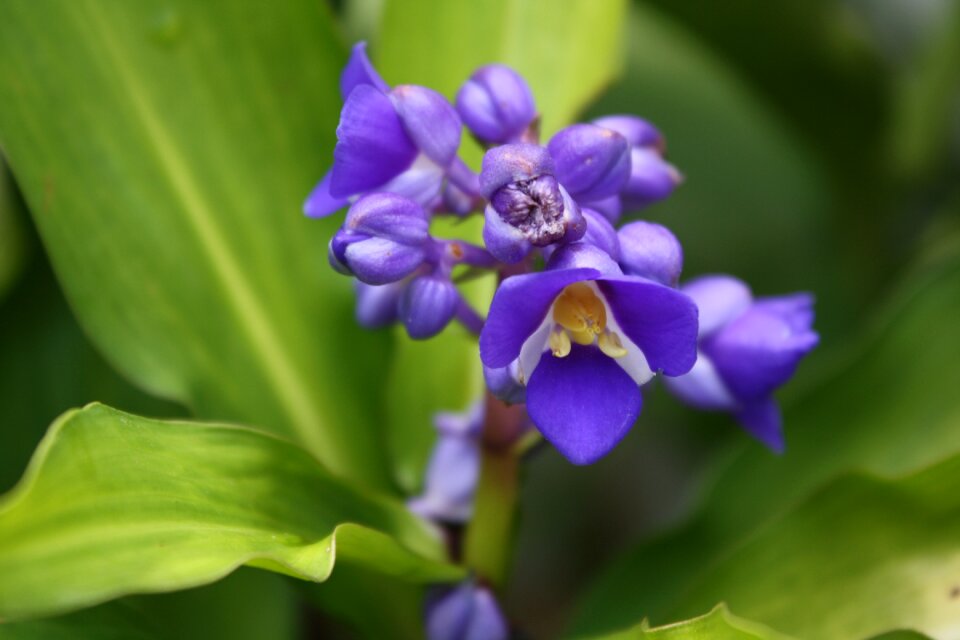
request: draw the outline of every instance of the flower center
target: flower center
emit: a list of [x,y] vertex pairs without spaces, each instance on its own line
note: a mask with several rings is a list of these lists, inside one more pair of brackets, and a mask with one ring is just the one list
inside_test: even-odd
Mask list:
[[556,299],[553,309],[553,319],[556,324],[550,334],[549,345],[554,356],[563,358],[569,354],[573,342],[582,345],[592,345],[595,340],[602,352],[610,357],[618,358],[628,354],[617,334],[607,329],[607,313],[605,304],[597,295],[591,286],[581,281],[567,286]]

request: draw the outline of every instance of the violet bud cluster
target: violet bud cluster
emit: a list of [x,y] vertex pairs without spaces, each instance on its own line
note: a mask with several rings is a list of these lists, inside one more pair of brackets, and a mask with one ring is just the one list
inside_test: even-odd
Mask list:
[[[623,218],[668,198],[683,180],[667,158],[665,136],[651,123],[634,115],[613,115],[566,127],[541,142],[538,110],[530,87],[516,71],[497,63],[481,67],[465,80],[452,103],[430,88],[412,85],[388,86],[372,66],[362,43],[356,46],[340,81],[344,101],[331,168],[304,204],[308,216],[324,216],[347,207],[344,223],[329,242],[328,255],[333,269],[356,279],[357,322],[374,329],[400,322],[415,339],[431,338],[455,321],[479,338],[478,356],[490,394],[510,404],[523,403],[532,425],[570,462],[587,465],[602,458],[624,437],[639,416],[644,401],[643,386],[662,375],[673,393],[699,409],[727,411],[750,433],[777,452],[785,445],[774,392],[792,376],[800,360],[814,347],[812,298],[805,294],[755,300],[746,285],[730,277],[701,278],[680,286],[684,255],[680,240],[661,223]],[[444,522],[467,518],[476,465],[476,424],[455,433],[443,428],[428,471],[424,492],[411,505],[426,517]],[[441,238],[434,235],[435,221],[441,216],[482,217],[481,237]],[[488,308],[477,309],[462,293],[459,283],[487,272],[498,284]],[[486,149],[478,172],[458,157],[463,127]]]

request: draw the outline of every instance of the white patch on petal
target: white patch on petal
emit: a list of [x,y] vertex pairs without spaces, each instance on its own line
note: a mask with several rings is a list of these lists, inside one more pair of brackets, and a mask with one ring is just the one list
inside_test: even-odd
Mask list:
[[698,350],[696,363],[690,372],[682,376],[676,377],[665,377],[665,383],[671,392],[690,404],[704,410],[734,410],[740,405],[727,388],[711,360]]
[[655,372],[651,370],[642,351],[627,335],[618,324],[610,307],[598,290],[598,294],[606,307],[607,315],[607,326],[608,330],[617,334],[627,352],[625,356],[614,359],[617,364],[621,366],[640,387],[655,376]]
[[532,375],[544,352],[548,348],[549,336],[554,324],[553,319],[553,306],[552,304],[541,324],[535,332],[529,336],[522,346],[520,354],[516,362],[518,371],[517,377],[520,383],[525,386]]
[[429,206],[438,198],[444,177],[444,170],[424,154],[420,153],[408,169],[377,190],[407,197],[424,206]]

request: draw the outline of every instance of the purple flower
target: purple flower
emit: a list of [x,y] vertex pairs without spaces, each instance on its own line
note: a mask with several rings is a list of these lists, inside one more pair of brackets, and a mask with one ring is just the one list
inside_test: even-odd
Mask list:
[[305,214],[312,217],[326,216],[347,205],[353,197],[376,190],[403,195],[427,206],[439,197],[440,188],[447,171],[455,162],[460,140],[461,123],[453,107],[437,92],[421,86],[401,85],[391,89],[379,76],[366,56],[364,42],[355,46],[341,77],[341,90],[345,100],[338,128],[333,167],[309,196],[304,206]]
[[630,167],[629,176],[613,201],[600,206],[592,204],[590,205],[603,211],[614,223],[623,210],[635,211],[668,197],[682,181],[682,176],[673,166],[664,159],[665,142],[661,133],[651,124],[642,118],[626,115],[616,115],[601,118],[594,121],[594,125],[619,133],[627,140],[630,150]]
[[682,269],[683,255],[681,244],[669,229],[661,225],[644,221],[635,221],[622,226],[617,233],[620,248],[619,263],[625,273],[649,278],[670,286],[676,286]]
[[695,301],[700,311],[699,357],[695,366],[687,375],[667,381],[668,388],[677,396],[697,408],[732,412],[748,432],[776,452],[783,452],[784,441],[780,411],[772,393],[792,377],[801,359],[818,344],[819,337],[812,329],[814,315],[812,295],[803,293],[754,300],[746,285],[732,276],[703,276],[684,285],[681,289]]
[[497,291],[479,341],[482,364],[495,369],[517,363],[519,380],[526,386],[527,411],[534,425],[562,454],[575,464],[590,464],[609,452],[625,435],[641,411],[640,387],[658,372],[674,377],[689,372],[696,358],[697,310],[692,300],[676,290],[639,276],[624,275],[614,261],[599,248],[580,242],[556,249],[545,271],[506,278]]
[[575,124],[558,132],[548,143],[548,149],[556,165],[556,177],[573,198],[582,203],[600,200],[616,195],[620,192],[630,175],[631,167],[630,149],[626,139],[614,130],[590,124]]
[[453,588],[436,591],[428,596],[425,612],[425,626],[427,640],[507,640],[509,633],[508,625],[492,593],[472,580],[468,580]]
[[417,514],[432,520],[451,523],[463,523],[469,520],[472,513],[474,497],[480,471],[480,436],[485,413],[483,402],[478,402],[466,413],[439,413],[434,418],[434,424],[439,436],[429,461],[422,494],[410,500],[407,506]]
[[428,246],[431,241],[429,234],[429,214],[416,202],[402,196],[386,193],[374,193],[361,198],[351,207],[341,228],[330,241],[328,253],[332,267],[341,272],[354,275],[363,282],[374,285],[381,285],[400,280],[416,271],[427,257]]
[[492,64],[478,69],[460,89],[456,97],[456,108],[464,123],[480,141],[488,143],[503,143],[519,141],[536,117],[536,109],[532,93],[523,78],[508,66]]
[[491,201],[485,210],[484,241],[489,252],[502,262],[513,263],[520,261],[535,247],[543,247],[557,243],[572,242],[582,237],[587,228],[578,206],[554,177],[554,163],[548,150],[538,145],[520,143],[497,146],[485,153],[480,179],[481,194]]

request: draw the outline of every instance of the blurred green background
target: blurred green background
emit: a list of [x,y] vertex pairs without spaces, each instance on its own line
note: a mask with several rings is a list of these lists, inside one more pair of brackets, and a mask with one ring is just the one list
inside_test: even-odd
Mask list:
[[[336,222],[304,224],[298,203],[329,163],[338,106],[336,77],[349,43],[368,40],[375,62],[390,83],[428,82],[450,96],[473,65],[502,59],[528,72],[549,130],[562,125],[584,103],[584,117],[631,112],[653,120],[667,136],[669,158],[687,177],[674,197],[643,214],[672,228],[685,247],[685,275],[732,272],[762,295],[811,290],[816,296],[821,344],[780,396],[786,406],[787,454],[776,458],[748,439],[726,416],[694,414],[654,387],[645,396],[644,414],[627,440],[608,458],[586,469],[569,466],[551,449],[531,459],[525,474],[514,568],[504,602],[509,615],[531,638],[605,632],[650,618],[657,625],[707,612],[724,600],[735,614],[802,638],[866,637],[891,628],[916,627],[934,637],[960,637],[960,601],[948,595],[960,584],[960,3],[947,0],[641,1],[560,8],[561,3],[356,0],[333,3],[278,3],[278,10],[231,11],[230,30],[265,20],[249,40],[225,41],[243,63],[236,79],[221,79],[217,65],[198,67],[195,78],[176,75],[212,49],[203,25],[216,24],[217,3],[169,11],[165,2],[128,12],[133,43],[146,38],[154,56],[128,73],[144,70],[144,99],[164,127],[199,137],[182,169],[234,216],[243,267],[263,274],[255,289],[291,316],[306,314],[281,326],[291,342],[310,332],[307,394],[317,390],[325,419],[373,426],[343,447],[366,471],[350,463],[345,473],[398,495],[416,491],[432,437],[428,416],[434,411],[464,408],[479,387],[475,369],[461,359],[473,348],[462,334],[449,330],[434,344],[411,345],[389,333],[367,334],[352,327],[348,284],[326,273],[324,244]],[[105,164],[100,173],[109,186],[78,184],[44,200],[46,166],[83,146],[83,115],[100,113],[110,130],[111,98],[95,92],[118,88],[99,57],[93,80],[68,67],[79,116],[0,117],[0,142],[14,169],[0,180],[0,488],[9,489],[21,474],[44,429],[65,409],[96,400],[144,416],[232,419],[291,430],[268,404],[251,406],[245,396],[263,383],[252,374],[222,393],[196,382],[201,373],[176,379],[151,354],[136,351],[154,329],[124,333],[139,324],[136,306],[153,295],[152,270],[191,280],[190,252],[195,249],[147,215],[128,211],[131,236],[169,233],[159,254],[131,242],[131,316],[110,304],[94,309],[98,279],[117,263],[87,273],[82,250],[114,252],[103,232],[117,222],[96,207],[115,198],[125,203],[153,200],[151,168]],[[306,592],[291,581],[245,568],[226,582],[173,596],[138,596],[24,631],[33,637],[78,637],[76,628],[110,630],[135,617],[146,637],[349,637],[384,633],[332,593],[338,580]],[[343,576],[399,630],[417,615],[414,597],[369,576]],[[7,52],[7,104],[31,92],[18,84],[57,73],[60,54],[34,51],[36,64],[9,53],[31,36],[24,31]],[[28,140],[16,125],[47,126],[61,138],[30,167]],[[300,276],[325,297],[290,304],[279,292]],[[166,102],[182,84],[208,87],[214,98],[180,106]],[[217,319],[192,334],[179,361],[217,340]],[[581,25],[586,43],[566,48],[569,28],[557,14],[601,16]],[[222,374],[250,364],[241,357],[212,366]],[[218,104],[251,103],[250,111],[207,112]],[[287,48],[277,25],[301,24]],[[61,211],[88,205],[87,217],[69,221]],[[57,21],[56,12],[38,9],[36,22]],[[202,123],[222,119],[224,130],[208,133]],[[571,79],[555,76],[554,64],[571,68]],[[260,82],[264,96],[238,93]],[[161,65],[167,52],[177,60],[171,71]],[[542,45],[560,57],[536,56]]]

